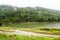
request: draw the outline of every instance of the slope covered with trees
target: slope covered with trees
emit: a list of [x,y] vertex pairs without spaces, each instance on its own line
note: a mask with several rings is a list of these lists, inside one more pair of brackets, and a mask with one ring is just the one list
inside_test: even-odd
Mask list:
[[12,23],[25,22],[51,22],[56,21],[56,22],[60,21],[60,11],[49,9],[44,8],[40,7],[33,7],[35,8],[31,7],[22,7],[24,8],[20,7],[21,8],[17,7],[10,6],[4,5],[0,5],[0,25],[5,24]]

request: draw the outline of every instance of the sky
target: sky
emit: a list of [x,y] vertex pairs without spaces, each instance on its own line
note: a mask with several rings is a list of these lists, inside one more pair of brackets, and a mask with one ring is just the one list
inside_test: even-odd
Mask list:
[[60,10],[60,0],[0,0],[0,5],[9,5],[19,7],[36,7],[37,6],[47,8],[51,9]]

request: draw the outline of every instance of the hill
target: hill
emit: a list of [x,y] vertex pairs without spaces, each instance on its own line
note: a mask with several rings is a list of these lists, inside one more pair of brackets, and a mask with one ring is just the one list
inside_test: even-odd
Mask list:
[[5,5],[0,5],[0,25],[5,24],[12,23],[25,22],[55,22],[53,21],[59,22],[60,20],[60,11],[58,10],[49,9],[41,7],[33,7],[35,8],[31,7],[16,7]]

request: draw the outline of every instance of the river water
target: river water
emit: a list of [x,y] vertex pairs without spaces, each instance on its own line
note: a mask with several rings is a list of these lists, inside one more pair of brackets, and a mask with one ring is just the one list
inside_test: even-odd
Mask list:
[[[20,22],[22,23],[11,24],[6,26],[15,27],[20,27],[29,28],[33,28],[36,27],[34,28],[44,27],[55,28],[60,28],[60,22]],[[4,26],[5,26],[5,25],[4,24]]]

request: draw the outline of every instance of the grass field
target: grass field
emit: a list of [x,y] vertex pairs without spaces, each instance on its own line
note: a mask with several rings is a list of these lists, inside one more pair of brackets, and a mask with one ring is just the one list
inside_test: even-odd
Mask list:
[[45,37],[41,36],[43,37],[38,37],[28,36],[16,35],[12,35],[4,34],[0,34],[0,40],[60,40],[60,38],[53,38]]
[[[52,34],[52,35],[60,35],[60,28],[50,28],[50,27],[48,27],[49,25],[46,25],[46,23],[36,23],[35,21],[34,23],[28,22],[26,23],[24,22],[25,23],[11,24],[11,25],[3,25],[3,26],[0,26],[0,31],[6,31],[6,32],[10,32],[15,30],[24,30],[24,31],[28,31],[28,32],[36,32],[36,33],[41,33],[41,34]],[[33,37],[33,36],[22,36],[22,35],[8,35],[8,34],[0,34],[0,40],[60,40],[60,38],[51,38],[51,37]],[[47,23],[48,24],[48,23]],[[47,27],[47,28],[46,28]]]
[[30,32],[34,32],[42,34],[49,34],[56,35],[60,35],[60,28],[56,29],[58,28],[22,28],[16,27],[18,28],[10,27],[0,27],[0,31],[4,31],[9,32],[16,30],[21,30]]
[[56,35],[60,35],[60,27],[59,29],[53,28],[17,28],[20,30],[28,31],[33,32],[45,34],[49,34]]

